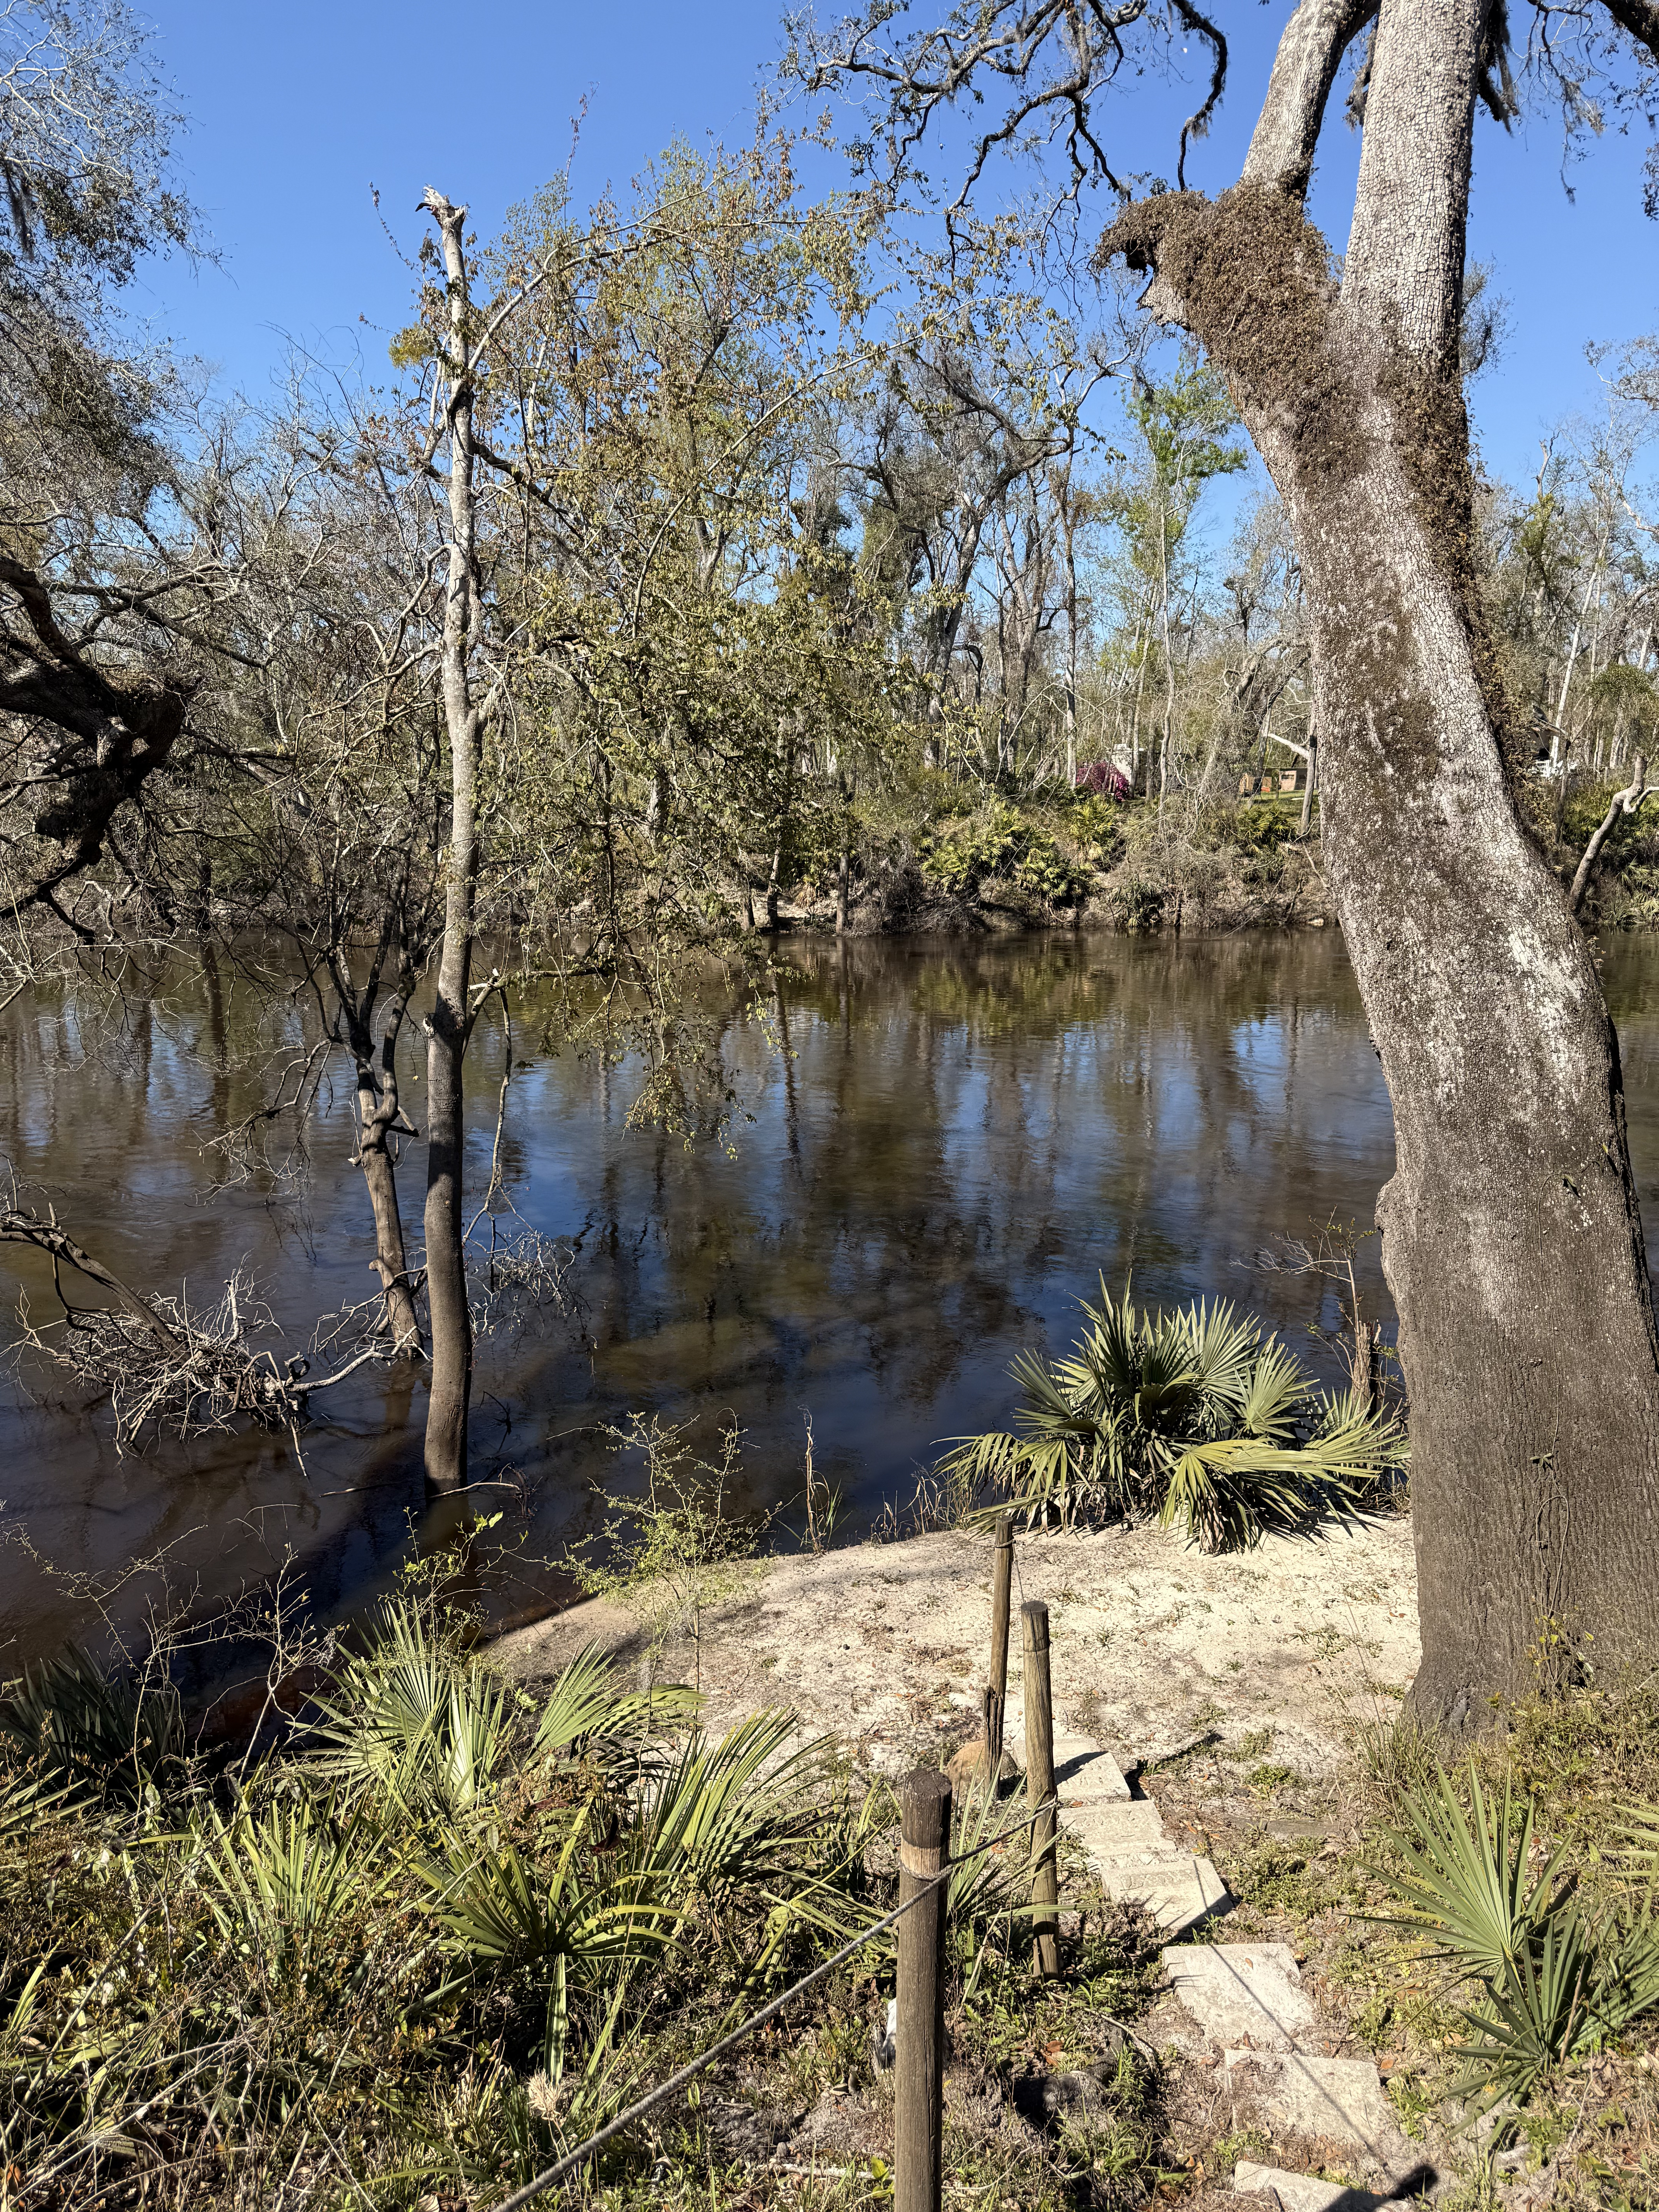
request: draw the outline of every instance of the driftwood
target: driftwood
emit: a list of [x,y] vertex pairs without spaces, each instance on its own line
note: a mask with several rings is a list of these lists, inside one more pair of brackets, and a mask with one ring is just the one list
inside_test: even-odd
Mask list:
[[[380,1342],[360,1350],[331,1373],[313,1379],[305,1355],[278,1360],[268,1348],[255,1349],[248,1339],[276,1326],[248,1276],[234,1273],[214,1306],[192,1312],[185,1296],[146,1298],[64,1230],[49,1208],[44,1214],[20,1203],[15,1186],[9,1204],[0,1209],[0,1242],[23,1243],[50,1255],[60,1318],[40,1324],[31,1318],[26,1299],[19,1303],[20,1343],[108,1394],[115,1417],[118,1452],[136,1443],[148,1427],[185,1436],[231,1430],[245,1423],[296,1435],[311,1396],[386,1353]],[[97,1307],[76,1305],[67,1294],[62,1279],[65,1266],[107,1292],[116,1303]]]

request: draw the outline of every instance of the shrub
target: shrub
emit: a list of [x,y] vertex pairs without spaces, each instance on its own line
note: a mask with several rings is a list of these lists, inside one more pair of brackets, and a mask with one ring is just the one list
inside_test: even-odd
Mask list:
[[1169,894],[1166,886],[1144,876],[1135,875],[1113,886],[1109,901],[1119,925],[1128,933],[1146,933],[1157,930],[1161,925]]
[[1405,1435],[1389,1414],[1363,1412],[1353,1395],[1318,1392],[1291,1351],[1225,1302],[1170,1310],[1134,1308],[1127,1291],[1115,1302],[1102,1282],[1099,1304],[1080,1302],[1088,1325],[1070,1358],[1053,1363],[1024,1352],[1011,1370],[1025,1395],[1014,1417],[1016,1431],[959,1439],[941,1464],[951,1475],[996,1485],[1032,1522],[1056,1514],[1061,1523],[1146,1516],[1181,1526],[1207,1551],[1252,1546],[1267,1528],[1299,1527],[1354,1498],[1406,1460]]
[[0,1707],[0,1731],[25,1750],[40,1783],[136,1801],[153,1796],[159,1784],[178,1773],[185,1757],[185,1733],[180,1701],[171,1683],[148,1684],[107,1675],[88,1654],[73,1648],[7,1685]]
[[1068,861],[1053,838],[1028,824],[1014,808],[998,801],[976,822],[954,823],[925,835],[918,842],[917,856],[927,876],[956,896],[971,896],[993,878],[1014,884],[1054,906],[1073,906],[1087,895],[1091,878]]
[[1563,1870],[1564,1845],[1534,1869],[1535,1802],[1518,1800],[1507,1778],[1501,1799],[1484,1790],[1473,1759],[1466,1775],[1468,1810],[1443,1769],[1405,1792],[1403,1824],[1387,1833],[1397,1863],[1380,1869],[1398,1904],[1386,1923],[1428,1936],[1447,1969],[1447,1986],[1477,1990],[1476,2002],[1458,2010],[1467,2039],[1453,2049],[1463,2065],[1452,2093],[1471,2100],[1466,2124],[1501,2099],[1528,2096],[1558,2063],[1598,2051],[1641,2014],[1659,2006],[1659,1942],[1647,1899],[1632,1917],[1586,1905]]

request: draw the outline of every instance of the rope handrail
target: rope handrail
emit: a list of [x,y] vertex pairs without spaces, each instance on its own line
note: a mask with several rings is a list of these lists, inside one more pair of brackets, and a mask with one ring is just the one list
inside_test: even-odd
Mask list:
[[517,2212],[565,2180],[595,2152],[691,2081],[703,2069],[780,2014],[793,1999],[856,1954],[872,1938],[891,1926],[941,1884],[947,1881],[954,1869],[1031,1826],[1059,1805],[1058,1796],[1053,1794],[1023,1820],[1014,1822],[948,1861],[938,1873],[923,1880],[915,1893],[874,1923],[724,2037],[682,2067],[555,2163],[494,2207],[494,2212]]

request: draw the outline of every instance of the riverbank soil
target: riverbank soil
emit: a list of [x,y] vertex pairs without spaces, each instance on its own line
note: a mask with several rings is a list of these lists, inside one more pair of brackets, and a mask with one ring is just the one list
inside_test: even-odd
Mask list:
[[[1056,1725],[1103,1744],[1127,1773],[1200,1750],[1261,1740],[1261,1759],[1316,1779],[1340,1768],[1358,1726],[1395,1713],[1419,1660],[1410,1522],[1389,1514],[1305,1538],[1269,1538],[1251,1553],[1206,1557],[1158,1528],[1018,1537],[1013,1604],[1036,1598],[1048,1604]],[[860,1767],[889,1778],[940,1760],[975,1733],[988,1651],[990,1543],[987,1537],[950,1532],[757,1562],[740,1594],[704,1617],[699,1642],[707,1724],[716,1731],[763,1705],[790,1705],[806,1734],[834,1733]],[[548,1679],[590,1638],[632,1664],[648,1663],[648,1634],[625,1608],[595,1600],[501,1639],[499,1659],[527,1682]],[[697,1667],[692,1636],[681,1627],[652,1662],[659,1679],[691,1680]],[[1018,1626],[1010,1661],[1009,1715],[1020,1711]]]

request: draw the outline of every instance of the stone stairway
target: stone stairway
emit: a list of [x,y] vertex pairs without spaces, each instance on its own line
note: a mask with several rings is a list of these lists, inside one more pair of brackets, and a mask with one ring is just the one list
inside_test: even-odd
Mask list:
[[[1398,2199],[1395,2191],[1408,2179],[1429,2183],[1419,2148],[1403,2136],[1373,2062],[1328,2056],[1329,2033],[1301,1982],[1294,1954],[1285,1944],[1204,1943],[1166,1948],[1162,1959],[1176,1997],[1219,2054],[1228,2075],[1271,2124],[1286,2131],[1339,2144],[1381,2181],[1381,2192],[1244,2161],[1235,2169],[1235,2192],[1261,2197],[1282,2212],[1367,2212]],[[1091,1738],[1056,1731],[1054,1756],[1060,1824],[1079,1844],[1109,1895],[1144,1903],[1167,1934],[1176,1936],[1229,1909],[1233,1902],[1209,1859],[1182,1850],[1167,1837],[1156,1804],[1134,1797],[1112,1756]],[[1008,1747],[1023,1765],[1023,1741],[1015,1735]]]
[[1330,2039],[1310,1997],[1303,1990],[1295,1956],[1287,1945],[1266,1942],[1170,1947],[1162,1954],[1175,1994],[1210,2043],[1219,2047],[1227,2075],[1273,2125],[1288,2132],[1330,2142],[1360,2160],[1382,2184],[1382,2192],[1243,2161],[1233,2176],[1235,2192],[1276,2200],[1280,2212],[1368,2212],[1398,2197],[1407,2181],[1426,2185],[1436,2178],[1422,2166],[1420,2148],[1403,2136],[1374,2063],[1331,2057],[1315,2048]]
[[[1177,1936],[1208,1916],[1225,1911],[1232,1901],[1210,1860],[1182,1850],[1167,1837],[1156,1804],[1133,1798],[1122,1772],[1109,1754],[1091,1738],[1056,1731],[1053,1747],[1060,1826],[1079,1843],[1104,1890],[1116,1899],[1143,1902],[1166,1933]],[[1023,1739],[1012,1734],[1008,1746],[1023,1767]]]

